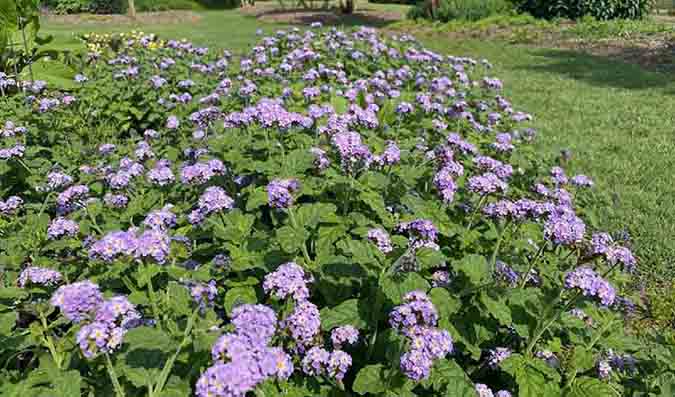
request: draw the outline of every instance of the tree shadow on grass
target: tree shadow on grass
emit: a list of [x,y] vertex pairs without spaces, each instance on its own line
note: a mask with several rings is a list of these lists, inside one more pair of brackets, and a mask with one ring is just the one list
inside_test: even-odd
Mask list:
[[269,9],[260,11],[250,15],[264,22],[285,23],[300,25],[309,25],[315,22],[320,22],[325,26],[343,26],[347,27],[366,26],[378,28],[382,28],[400,20],[403,16],[397,12],[393,12],[370,10],[356,10],[351,14],[343,14],[339,10],[327,8],[318,8],[314,9]]
[[[530,52],[535,57],[545,58],[545,60],[530,65],[517,67],[517,69],[534,71],[539,73],[558,74],[571,79],[583,81],[598,86],[619,88],[635,90],[654,89],[663,89],[669,94],[675,95],[675,57],[671,61],[674,65],[667,65],[660,71],[654,71],[654,65],[644,63],[638,64],[625,61],[631,59],[630,54],[638,50],[634,48],[626,48],[618,52],[614,51],[607,55],[595,55],[583,50],[535,49]],[[666,53],[653,56],[667,59]],[[665,47],[663,51],[674,51],[672,49]]]

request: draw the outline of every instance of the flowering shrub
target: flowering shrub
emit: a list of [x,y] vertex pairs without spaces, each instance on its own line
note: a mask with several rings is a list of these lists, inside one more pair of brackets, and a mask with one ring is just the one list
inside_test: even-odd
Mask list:
[[622,324],[638,309],[622,290],[638,263],[621,239],[595,229],[582,204],[592,198],[592,179],[545,166],[530,146],[537,133],[526,125],[533,117],[511,105],[486,61],[440,55],[424,49],[410,36],[384,38],[367,27],[347,32],[314,28],[306,31],[293,30],[262,38],[242,59],[183,41],[160,42],[153,36],[129,36],[114,46],[93,44],[88,66],[75,78],[79,88],[69,93],[51,90],[39,82],[22,83],[19,94],[3,98],[0,173],[0,263],[5,267],[0,291],[1,387],[2,395],[227,396],[261,395],[504,396],[565,396],[654,395],[671,389],[675,371],[672,346],[632,336]]

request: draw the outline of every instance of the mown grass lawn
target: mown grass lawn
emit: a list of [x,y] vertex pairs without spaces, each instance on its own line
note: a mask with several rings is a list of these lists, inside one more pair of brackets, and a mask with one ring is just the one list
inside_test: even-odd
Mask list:
[[[436,35],[419,38],[431,48],[446,53],[489,59],[495,66],[494,75],[504,80],[506,93],[518,108],[533,113],[540,136],[539,144],[543,156],[555,156],[563,149],[571,150],[570,171],[589,174],[596,182],[598,199],[595,205],[599,225],[611,231],[626,230],[630,233],[645,270],[661,276],[675,273],[675,192],[675,76],[650,72],[635,66],[605,58],[568,51],[533,48],[483,40],[458,40]],[[201,20],[194,23],[157,24],[112,26],[83,23],[76,26],[45,22],[43,32],[55,35],[54,47],[65,48],[80,45],[75,35],[92,31],[102,32],[125,31],[136,29],[155,33],[168,38],[187,38],[199,44],[230,49],[239,52],[254,40],[256,30],[272,31],[281,25],[263,24],[234,10],[201,12]]]

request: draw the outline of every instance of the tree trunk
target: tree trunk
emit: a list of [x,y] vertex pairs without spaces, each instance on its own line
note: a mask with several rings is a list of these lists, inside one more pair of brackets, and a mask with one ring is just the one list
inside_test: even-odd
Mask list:
[[137,18],[136,17],[135,0],[128,0],[128,16],[133,19]]

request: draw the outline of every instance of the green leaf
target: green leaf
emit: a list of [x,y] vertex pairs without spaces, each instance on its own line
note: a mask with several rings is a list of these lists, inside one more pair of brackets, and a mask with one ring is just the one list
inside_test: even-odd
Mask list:
[[126,345],[128,345],[130,350],[135,349],[153,350],[156,349],[162,351],[173,351],[174,347],[171,338],[164,332],[156,328],[152,327],[143,326],[131,329],[125,334],[124,341]]
[[80,373],[76,370],[71,370],[69,371],[59,372],[57,376],[52,377],[53,390],[53,395],[67,397],[80,397],[81,382],[82,384]]
[[246,211],[251,211],[258,208],[268,203],[268,196],[265,187],[258,187],[252,191],[248,197],[246,205]]
[[449,291],[443,288],[434,288],[429,292],[429,296],[432,302],[437,309],[439,314],[440,321],[447,320],[461,308],[461,302],[455,297],[450,295]]
[[445,396],[450,397],[476,397],[477,395],[473,384],[463,369],[453,360],[447,360],[443,359],[435,363],[428,380],[424,384],[430,384],[436,392],[446,391]]
[[560,380],[560,376],[555,369],[551,368],[541,360],[535,359],[528,359],[519,354],[513,354],[500,364],[501,369],[513,376],[516,380],[519,390],[518,396],[523,397],[538,397],[543,396],[550,397],[561,396],[561,391],[559,386]]
[[168,297],[170,307],[175,313],[180,314],[187,315],[191,313],[191,306],[192,300],[188,291],[186,287],[175,282],[170,282],[167,288]]
[[480,293],[480,300],[488,311],[501,325],[505,326],[509,326],[512,322],[511,311],[509,307],[506,303],[501,300],[492,298],[486,291]]
[[489,276],[489,265],[485,257],[471,253],[460,260],[453,263],[453,267],[458,271],[465,275],[474,285],[478,285]]
[[384,275],[380,280],[380,286],[385,296],[391,300],[395,304],[400,304],[404,295],[409,292],[419,290],[426,292],[430,287],[427,281],[418,274],[416,273],[407,273],[403,275]]
[[573,351],[571,360],[571,365],[572,369],[578,373],[582,373],[594,367],[596,362],[593,352],[589,350],[582,346],[576,346]]
[[363,368],[358,372],[352,388],[357,393],[363,395],[367,393],[376,394],[384,392],[387,388],[385,378],[384,367],[380,364],[375,365],[369,365]]
[[189,382],[187,379],[183,379],[177,376],[171,376],[167,382],[161,394],[162,397],[187,397],[191,395],[191,387]]
[[335,223],[339,222],[339,218],[336,215],[336,208],[334,204],[314,203],[312,204],[304,204],[297,209],[296,216],[297,226],[310,229],[314,229],[320,222],[327,223]]
[[610,386],[610,385],[595,378],[585,377],[576,378],[571,386],[567,387],[564,391],[564,397],[604,397],[619,396],[620,394]]
[[253,304],[257,303],[257,297],[255,289],[249,286],[244,286],[242,287],[236,287],[229,290],[226,292],[224,300],[224,308],[229,315],[235,307],[241,304]]
[[332,308],[323,308],[320,313],[321,321],[321,326],[324,331],[328,331],[336,327],[344,325],[351,325],[362,330],[368,326],[367,319],[367,313],[362,312],[365,308],[366,304],[361,302],[357,299],[349,299]]
[[15,300],[23,298],[28,295],[26,291],[20,288],[16,287],[4,287],[0,289],[0,300]]
[[296,229],[290,226],[283,226],[278,228],[276,234],[276,240],[278,241],[281,248],[284,252],[292,254],[297,252],[301,249],[301,245],[305,243],[309,235],[305,229],[303,228]]
[[415,254],[416,255],[416,259],[421,265],[422,269],[427,269],[437,267],[445,263],[446,259],[445,255],[441,251],[428,248],[424,247],[425,248],[418,249]]
[[10,335],[15,324],[17,316],[17,312],[9,312],[0,314],[0,335]]

